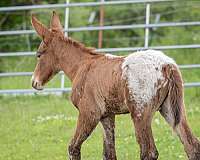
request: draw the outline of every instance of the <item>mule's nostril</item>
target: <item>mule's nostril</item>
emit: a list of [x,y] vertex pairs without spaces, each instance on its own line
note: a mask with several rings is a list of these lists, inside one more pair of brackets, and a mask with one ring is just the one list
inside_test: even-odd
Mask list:
[[31,84],[34,89],[34,81],[32,79],[32,84]]
[[34,81],[33,79],[32,83],[32,87],[37,90],[42,90],[43,88],[43,87],[40,82]]
[[37,82],[33,80],[32,83],[32,87],[36,89],[37,89],[37,85],[38,83]]
[[33,79],[32,83],[32,87],[36,89],[37,85],[37,81],[36,83]]

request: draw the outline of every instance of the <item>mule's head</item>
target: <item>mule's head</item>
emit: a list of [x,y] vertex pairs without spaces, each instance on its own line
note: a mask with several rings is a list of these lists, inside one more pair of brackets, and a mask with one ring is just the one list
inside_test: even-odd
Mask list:
[[32,87],[38,90],[42,90],[44,85],[45,84],[57,73],[60,71],[59,60],[57,50],[59,49],[56,49],[59,38],[60,35],[63,34],[63,29],[58,16],[54,11],[51,20],[50,29],[49,29],[44,25],[40,22],[33,16],[31,21],[32,25],[36,32],[42,39],[42,40],[41,44],[40,44],[36,54],[37,58],[37,62],[32,78]]

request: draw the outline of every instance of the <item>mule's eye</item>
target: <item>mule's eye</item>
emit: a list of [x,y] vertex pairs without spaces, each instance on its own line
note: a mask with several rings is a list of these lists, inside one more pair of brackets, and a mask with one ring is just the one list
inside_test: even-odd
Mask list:
[[36,55],[37,58],[40,58],[42,53],[43,52],[37,52]]
[[40,56],[42,55],[37,53],[36,56],[38,58],[42,57]]

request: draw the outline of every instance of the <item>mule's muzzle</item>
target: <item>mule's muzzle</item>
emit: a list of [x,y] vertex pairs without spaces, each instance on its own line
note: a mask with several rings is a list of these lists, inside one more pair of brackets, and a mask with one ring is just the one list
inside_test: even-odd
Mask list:
[[32,80],[32,87],[37,90],[43,90],[43,88],[42,83],[38,81]]

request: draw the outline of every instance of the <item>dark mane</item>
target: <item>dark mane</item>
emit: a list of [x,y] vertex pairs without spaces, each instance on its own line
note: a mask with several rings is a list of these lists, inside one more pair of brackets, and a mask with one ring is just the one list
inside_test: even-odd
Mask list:
[[90,47],[86,47],[83,43],[79,42],[78,41],[73,39],[69,37],[64,37],[64,41],[71,44],[77,48],[79,48],[79,49],[92,55],[103,55],[101,54],[96,52],[95,49],[95,48]]

